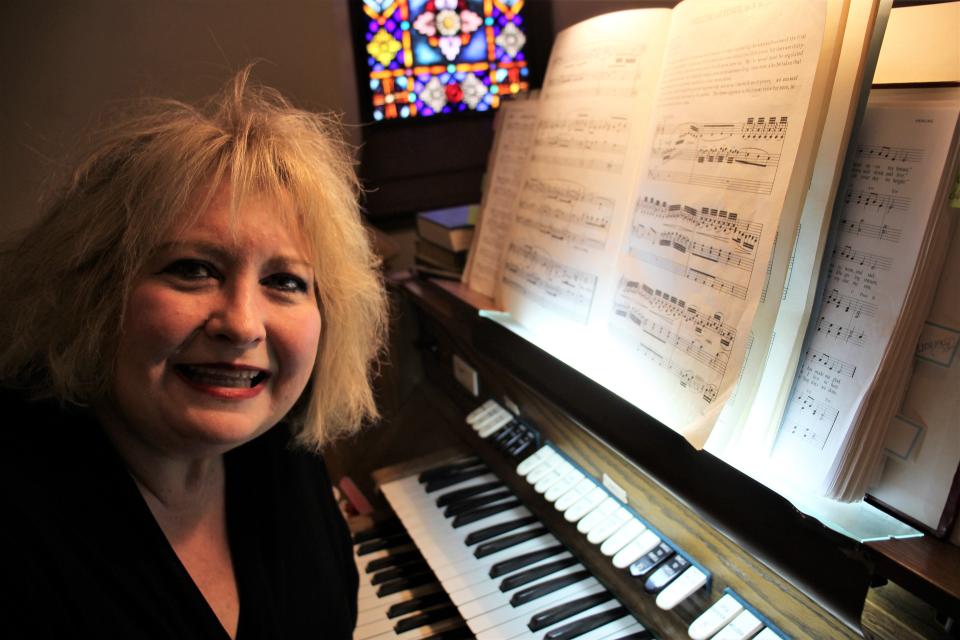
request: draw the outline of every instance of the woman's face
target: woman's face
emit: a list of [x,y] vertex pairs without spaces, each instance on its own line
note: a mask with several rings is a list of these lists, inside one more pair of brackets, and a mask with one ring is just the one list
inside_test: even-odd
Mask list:
[[278,202],[253,195],[243,201],[234,217],[229,213],[229,189],[218,190],[208,210],[193,223],[175,231],[158,248],[131,290],[117,356],[112,410],[137,439],[170,454],[204,455],[223,452],[251,439],[275,425],[289,411],[309,381],[317,354],[322,324],[314,287],[314,274],[299,231],[288,228]]

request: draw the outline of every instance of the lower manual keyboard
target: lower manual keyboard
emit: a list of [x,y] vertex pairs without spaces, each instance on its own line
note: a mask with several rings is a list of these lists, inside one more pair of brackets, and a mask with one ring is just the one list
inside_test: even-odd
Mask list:
[[580,562],[479,462],[468,461],[380,485],[411,539],[472,634],[483,640],[522,638],[544,638],[548,640],[640,640],[654,637]]

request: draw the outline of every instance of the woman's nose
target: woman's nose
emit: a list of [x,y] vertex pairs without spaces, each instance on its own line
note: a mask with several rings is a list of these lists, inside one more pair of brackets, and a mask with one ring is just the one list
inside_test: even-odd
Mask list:
[[209,336],[228,341],[235,346],[251,346],[263,340],[265,336],[265,326],[258,294],[258,284],[236,284],[222,291],[208,318],[205,329]]

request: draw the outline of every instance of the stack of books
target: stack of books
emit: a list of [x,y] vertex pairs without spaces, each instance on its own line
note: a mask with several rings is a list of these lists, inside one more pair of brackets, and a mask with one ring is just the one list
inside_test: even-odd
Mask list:
[[417,236],[415,243],[415,261],[418,269],[427,273],[459,279],[466,264],[467,253],[473,239],[476,214],[476,205],[464,205],[422,212],[416,218]]

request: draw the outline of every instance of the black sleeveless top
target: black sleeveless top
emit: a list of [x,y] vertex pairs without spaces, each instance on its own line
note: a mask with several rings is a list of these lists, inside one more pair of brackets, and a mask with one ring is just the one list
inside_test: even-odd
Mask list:
[[[0,438],[0,558],[0,636],[7,638],[227,638],[227,634],[171,548],[121,460],[91,415],[80,410],[62,409],[54,402],[26,403],[14,395],[2,391]],[[356,618],[357,577],[349,534],[333,497],[330,481],[321,457],[288,447],[290,436],[283,424],[225,456],[227,525],[240,601],[239,640],[266,638],[350,639]]]

